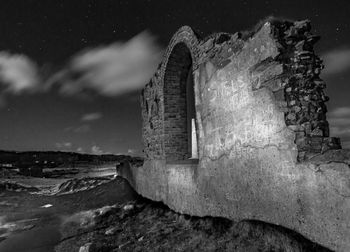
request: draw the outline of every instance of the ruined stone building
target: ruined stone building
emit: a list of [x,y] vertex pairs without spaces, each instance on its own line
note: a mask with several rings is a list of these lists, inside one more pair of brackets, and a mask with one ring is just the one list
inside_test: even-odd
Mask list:
[[350,251],[350,152],[341,148],[340,139],[329,136],[329,127],[326,117],[326,102],[328,98],[324,93],[325,83],[319,77],[323,62],[315,54],[313,48],[319,37],[312,34],[309,21],[268,21],[249,33],[217,33],[203,39],[199,38],[190,27],[184,26],[175,33],[168,46],[158,70],[142,92],[141,99],[145,161],[142,167],[124,166],[118,172],[128,179],[138,193],[157,201],[162,201],[175,211],[200,216],[221,216],[236,220],[258,220],[283,226],[295,230],[313,241],[337,251]]

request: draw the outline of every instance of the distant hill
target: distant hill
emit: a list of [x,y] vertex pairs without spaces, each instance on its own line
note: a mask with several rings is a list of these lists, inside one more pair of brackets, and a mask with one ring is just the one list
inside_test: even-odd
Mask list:
[[0,150],[0,165],[10,164],[14,167],[19,167],[37,165],[44,167],[55,167],[63,165],[67,165],[72,166],[84,164],[97,164],[112,163],[116,163],[124,161],[138,162],[138,161],[142,162],[143,159],[138,157],[133,157],[126,155],[116,155],[110,154],[98,155],[77,153],[73,152],[51,151],[26,151],[22,152],[16,151],[10,151]]

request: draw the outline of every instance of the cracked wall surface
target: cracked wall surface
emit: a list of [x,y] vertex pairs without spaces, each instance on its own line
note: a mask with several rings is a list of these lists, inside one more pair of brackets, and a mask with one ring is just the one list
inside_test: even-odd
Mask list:
[[[206,215],[227,217],[236,220],[253,219],[284,226],[294,230],[314,241],[337,251],[350,251],[350,151],[341,149],[340,140],[329,135],[325,103],[328,99],[323,92],[325,85],[319,76],[323,64],[313,51],[313,45],[319,38],[312,34],[309,21],[293,22],[270,20],[250,34],[236,33],[216,33],[202,40],[188,27],[182,27],[175,33],[164,55],[163,60],[154,76],[141,93],[144,150],[146,158],[143,167],[121,167],[119,173],[127,178],[139,193],[154,200],[162,201],[175,210],[184,213],[202,216]],[[188,102],[185,78],[193,78],[193,87],[195,107],[195,133],[198,140],[198,159],[191,159],[188,151],[189,137],[188,119],[184,108]]]

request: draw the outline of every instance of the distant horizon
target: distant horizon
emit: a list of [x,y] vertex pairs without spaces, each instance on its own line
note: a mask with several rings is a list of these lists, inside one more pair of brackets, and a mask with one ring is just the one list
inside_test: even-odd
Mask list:
[[55,152],[70,153],[86,155],[90,155],[99,156],[105,155],[122,156],[120,155],[135,157],[142,157],[142,155],[139,155],[127,153],[118,153],[116,154],[112,153],[108,153],[96,154],[80,152],[65,150],[14,150],[0,149],[0,152],[13,152],[18,153],[35,152]]

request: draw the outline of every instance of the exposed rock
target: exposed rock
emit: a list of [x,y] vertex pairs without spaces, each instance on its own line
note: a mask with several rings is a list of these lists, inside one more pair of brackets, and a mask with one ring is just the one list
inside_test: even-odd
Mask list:
[[17,182],[10,181],[6,181],[6,180],[4,181],[0,181],[0,191],[4,190],[9,191],[13,191],[20,192],[24,191],[29,192],[37,192],[41,190],[36,187],[31,186],[22,184]]
[[123,207],[124,212],[125,211],[133,210],[134,209],[134,205],[130,204],[126,205]]
[[171,210],[162,204],[141,198],[131,204],[135,206],[134,210],[129,216],[122,216],[125,211],[123,205],[113,208],[108,215],[97,217],[95,226],[71,236],[56,248],[56,252],[71,251],[75,251],[75,248],[88,247],[90,252],[95,251],[255,251],[259,250],[264,251],[306,251],[329,252],[326,248],[313,243],[292,231],[277,226],[251,221],[235,222],[227,219],[208,217],[200,218],[179,214]]
[[88,178],[84,178],[78,179],[79,178],[71,179],[63,183],[58,187],[57,194],[65,194],[72,193],[93,188],[104,183],[110,182],[110,178],[100,177],[86,177]]
[[94,244],[90,242],[85,244],[79,248],[79,252],[93,252],[94,250],[93,245]]

